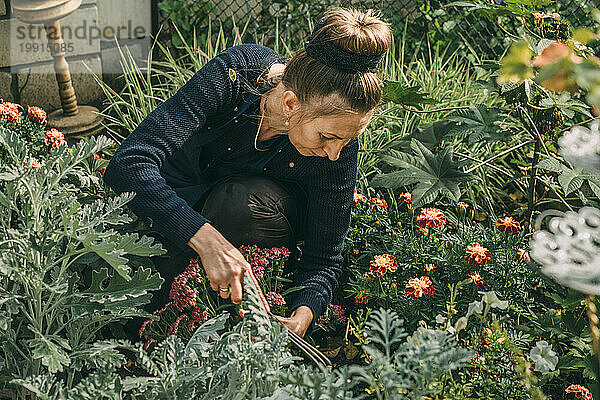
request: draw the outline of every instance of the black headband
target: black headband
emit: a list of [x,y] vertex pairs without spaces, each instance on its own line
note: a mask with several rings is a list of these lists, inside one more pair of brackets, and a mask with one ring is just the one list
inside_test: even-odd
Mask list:
[[317,32],[327,23],[324,17],[314,28],[311,35],[304,45],[305,50],[308,55],[318,61],[334,69],[350,72],[371,72],[376,73],[381,62],[385,56],[385,53],[380,55],[365,55],[351,52],[341,48],[336,45],[330,40],[324,40],[321,38],[315,38]]

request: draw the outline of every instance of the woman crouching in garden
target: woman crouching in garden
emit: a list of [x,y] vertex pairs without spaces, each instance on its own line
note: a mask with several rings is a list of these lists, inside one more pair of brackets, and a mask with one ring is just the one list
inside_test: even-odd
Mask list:
[[301,337],[315,320],[325,312],[338,282],[344,239],[348,231],[357,171],[358,136],[364,131],[382,97],[381,81],[375,74],[391,42],[391,29],[370,10],[365,12],[352,9],[335,8],[329,10],[316,26],[302,49],[289,60],[265,46],[245,44],[228,48],[207,63],[174,95],[149,114],[121,145],[105,171],[104,179],[117,193],[135,192],[137,196],[129,203],[132,210],[160,233],[169,255],[156,265],[164,279],[162,295],[156,295],[152,304],[159,306],[174,277],[185,268],[193,252],[199,255],[212,289],[237,304],[242,301],[242,276],[250,267],[236,247],[245,244],[255,244],[261,247],[285,246],[294,250],[298,241],[304,242],[294,267],[293,284],[303,288],[293,293],[289,309],[292,315],[281,320]]

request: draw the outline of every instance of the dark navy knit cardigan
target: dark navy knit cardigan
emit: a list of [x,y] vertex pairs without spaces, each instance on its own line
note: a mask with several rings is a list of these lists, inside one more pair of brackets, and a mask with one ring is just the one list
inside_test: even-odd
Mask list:
[[310,307],[316,319],[326,311],[339,277],[344,239],[349,228],[353,193],[356,181],[358,142],[354,138],[342,149],[339,159],[335,161],[320,157],[307,157],[300,154],[284,134],[258,144],[270,150],[262,152],[254,150],[253,141],[258,128],[260,95],[270,87],[263,78],[274,63],[288,60],[267,47],[251,44],[244,44],[228,48],[207,63],[175,94],[150,113],[124,141],[111,160],[104,174],[104,181],[118,193],[135,191],[136,195],[129,205],[133,212],[152,223],[154,229],[184,249],[191,238],[207,220],[192,207],[217,179],[238,172],[250,172],[297,183],[306,191],[307,203],[303,253],[294,277],[294,284],[305,287],[295,293],[289,308],[290,312],[302,305]]

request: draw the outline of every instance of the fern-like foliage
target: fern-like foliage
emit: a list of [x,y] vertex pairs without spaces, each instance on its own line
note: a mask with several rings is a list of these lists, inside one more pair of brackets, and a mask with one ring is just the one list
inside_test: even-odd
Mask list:
[[401,170],[378,175],[372,180],[371,185],[377,187],[397,188],[417,183],[412,192],[412,201],[415,207],[419,207],[425,204],[432,202],[440,195],[444,195],[455,201],[460,200],[460,189],[459,184],[474,179],[474,175],[463,172],[461,163],[453,160],[452,148],[448,147],[435,154],[419,141],[412,139],[411,144],[412,154],[390,149],[387,154],[381,157],[382,161]]

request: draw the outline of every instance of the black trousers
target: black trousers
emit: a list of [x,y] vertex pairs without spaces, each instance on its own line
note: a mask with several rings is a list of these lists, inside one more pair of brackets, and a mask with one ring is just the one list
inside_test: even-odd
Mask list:
[[[209,220],[214,227],[230,242],[237,247],[246,244],[261,247],[286,247],[291,250],[290,261],[286,265],[288,272],[292,270],[294,261],[298,259],[300,249],[297,245],[299,241],[303,240],[302,233],[304,229],[306,205],[306,198],[301,187],[293,182],[283,182],[260,176],[248,174],[235,174],[218,181],[204,197],[193,207]],[[163,306],[168,300],[168,294],[174,278],[186,268],[190,259],[198,255],[190,248],[182,250],[170,241],[168,237],[160,237],[159,239],[167,250],[167,254],[152,260],[165,281],[159,291],[154,292],[151,303],[145,309],[151,312]]]

